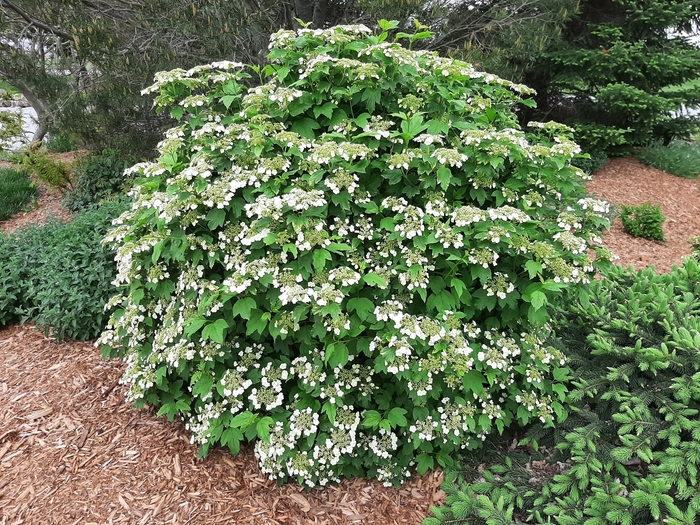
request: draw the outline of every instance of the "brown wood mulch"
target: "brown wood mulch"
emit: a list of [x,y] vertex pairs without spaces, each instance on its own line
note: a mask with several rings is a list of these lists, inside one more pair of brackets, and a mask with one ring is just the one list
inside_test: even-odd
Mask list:
[[[445,494],[439,488],[444,474],[439,470],[407,481],[402,488],[387,488],[378,483],[362,479],[346,480],[337,486],[315,489],[309,493],[293,482],[280,488],[261,474],[251,448],[246,446],[237,457],[217,448],[201,462],[182,424],[157,417],[152,409],[137,410],[124,401],[125,387],[117,384],[124,365],[118,361],[103,362],[97,349],[85,342],[54,342],[31,326],[14,326],[0,330],[0,524],[203,524],[352,524],[356,523],[419,524],[429,513],[429,506],[442,504]],[[620,258],[620,263],[640,268],[654,263],[658,271],[667,271],[691,251],[687,239],[700,234],[700,182],[681,179],[650,169],[632,159],[614,159],[588,184],[589,192],[622,204],[660,203],[667,220],[664,229],[669,242],[663,244],[631,238],[623,232],[618,220],[603,240]],[[59,218],[70,216],[46,190],[39,197],[39,207],[32,220],[42,220],[57,206]],[[0,225],[6,232],[30,221],[26,214]]]
[[[33,177],[33,181],[37,188],[38,192],[36,202],[36,206],[29,206],[26,210],[19,213],[8,220],[0,221],[0,231],[10,233],[24,226],[35,223],[42,224],[48,219],[53,217],[67,222],[72,217],[72,213],[62,205],[63,197],[60,191],[50,187],[49,185]],[[52,156],[54,160],[65,164],[72,165],[78,157],[85,152],[82,151],[53,154]],[[0,168],[15,168],[15,165],[6,161],[0,161]]]
[[624,231],[619,216],[614,222],[610,231],[605,233],[603,244],[612,250],[619,258],[616,263],[626,267],[631,265],[638,270],[653,265],[657,272],[664,273],[670,272],[673,265],[681,264],[684,257],[692,253],[691,238],[700,236],[700,179],[691,180],[674,176],[646,166],[634,158],[619,158],[611,161],[599,171],[587,185],[588,192],[611,203],[636,206],[649,202],[653,205],[660,204],[663,216],[667,218],[662,227],[667,241],[664,243],[631,236]]

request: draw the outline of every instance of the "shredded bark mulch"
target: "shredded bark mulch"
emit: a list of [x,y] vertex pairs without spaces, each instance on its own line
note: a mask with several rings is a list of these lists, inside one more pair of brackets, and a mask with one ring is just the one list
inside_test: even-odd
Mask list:
[[587,190],[592,194],[618,206],[625,205],[638,206],[648,201],[653,205],[660,204],[663,216],[667,218],[662,227],[667,240],[665,243],[634,237],[626,233],[619,218],[615,220],[610,231],[605,233],[603,244],[612,250],[619,258],[616,263],[626,267],[631,265],[637,270],[653,265],[658,273],[669,273],[674,265],[680,265],[684,257],[692,253],[690,239],[700,235],[700,180],[695,180],[680,178],[646,166],[635,158],[620,158],[611,161],[599,171],[587,185]]

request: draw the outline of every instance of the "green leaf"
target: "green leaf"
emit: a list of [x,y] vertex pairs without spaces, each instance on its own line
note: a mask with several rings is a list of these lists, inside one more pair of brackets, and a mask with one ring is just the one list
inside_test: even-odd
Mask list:
[[402,121],[400,126],[403,133],[413,138],[423,132],[427,127],[427,125],[423,123],[423,118],[422,114],[418,113],[407,120]]
[[332,425],[335,421],[337,412],[337,405],[329,402],[325,402],[321,408],[321,412],[326,414]]
[[297,120],[296,120],[292,126],[292,131],[297,133],[303,137],[311,140],[315,138],[314,130],[320,128],[320,125],[316,121],[309,118],[302,118]]
[[197,315],[189,318],[186,322],[184,331],[186,335],[191,335],[198,331],[201,327],[207,323],[207,319],[202,316]]
[[395,28],[399,26],[399,22],[395,20],[390,21],[383,19],[382,19],[377,22],[380,28],[385,32]]
[[339,243],[333,242],[326,247],[330,252],[341,254],[345,251],[352,251],[352,247],[350,245]]
[[427,133],[434,135],[442,134],[447,135],[449,132],[450,128],[448,124],[435,120],[431,120],[427,122]]
[[233,315],[236,316],[237,315],[244,319],[249,320],[252,309],[257,307],[256,303],[254,299],[250,297],[246,297],[238,300],[234,305],[232,311]]
[[211,323],[204,327],[202,334],[203,339],[209,339],[217,343],[222,344],[224,343],[224,332],[229,326],[225,319],[219,319],[212,323]]
[[417,456],[416,461],[417,471],[419,475],[423,475],[429,470],[434,468],[435,464],[433,456],[428,454],[422,453]]
[[233,428],[240,428],[245,429],[255,420],[257,416],[249,411],[246,411],[237,415],[231,420],[230,425]]
[[371,286],[375,286],[381,288],[385,288],[389,285],[384,279],[374,272],[370,272],[363,277],[364,282]]
[[347,364],[349,355],[347,346],[344,343],[339,342],[330,344],[326,347],[325,362],[334,368],[337,366],[343,366]]
[[223,209],[212,209],[207,215],[206,220],[207,218],[209,229],[214,230],[218,228],[224,224],[226,220],[226,211]]
[[381,420],[381,416],[379,412],[372,410],[367,410],[364,415],[364,419],[361,426],[367,428],[377,428],[379,425]]
[[235,428],[227,428],[223,433],[221,439],[221,445],[228,447],[233,454],[238,454],[240,450],[240,443],[243,438],[243,433],[239,429]]
[[543,268],[540,262],[534,260],[530,260],[525,263],[525,267],[528,271],[530,279],[533,279],[542,272]]
[[361,100],[366,102],[368,111],[373,112],[376,105],[380,102],[381,98],[381,90],[378,88],[365,88],[362,93]]
[[428,307],[434,309],[439,313],[441,313],[447,310],[454,310],[455,306],[454,301],[452,294],[445,290],[441,290],[438,292],[434,293],[429,296],[427,303]]
[[151,260],[155,264],[158,260],[165,246],[165,242],[162,240],[157,242],[153,249],[153,252]]
[[374,311],[375,305],[369,299],[365,298],[353,298],[349,300],[347,305],[348,311],[355,311],[361,321],[365,321],[370,313]]
[[239,98],[238,96],[234,95],[228,95],[221,97],[221,101],[227,109],[229,109],[231,105],[235,100]]
[[183,114],[183,108],[180,106],[174,106],[176,107],[172,107],[170,111],[171,117],[178,121],[182,118]]
[[327,102],[321,106],[314,106],[313,113],[317,119],[319,115],[323,115],[330,119],[332,118],[333,112],[337,107],[337,105],[331,102]]
[[452,174],[450,169],[446,167],[442,167],[437,170],[437,181],[445,191],[449,187],[451,178],[452,178]]
[[461,280],[457,278],[452,278],[450,282],[450,286],[454,289],[457,295],[461,300],[461,298],[463,294],[466,289],[466,287],[465,283]]
[[479,396],[484,390],[484,383],[486,383],[486,378],[479,372],[475,370],[471,370],[463,376],[462,381],[465,391],[471,391]]
[[547,297],[543,292],[539,291],[535,291],[530,294],[530,300],[529,298],[531,304],[535,309],[539,309],[547,303]]
[[197,396],[201,398],[209,394],[210,393],[214,382],[214,378],[208,374],[203,374],[193,387],[192,391],[193,395]]
[[387,415],[387,418],[392,425],[392,427],[395,426],[405,427],[408,423],[405,415],[408,411],[400,407],[396,407],[391,409]]
[[256,431],[259,438],[264,442],[269,443],[270,439],[270,433],[269,428],[274,424],[274,420],[268,416],[259,420],[256,425]]
[[246,335],[250,335],[256,332],[262,334],[271,316],[270,312],[264,312],[258,309],[252,309],[250,319],[247,323],[246,331]]
[[318,272],[322,272],[325,266],[325,261],[332,261],[332,255],[327,250],[323,249],[316,249],[313,253],[313,265],[317,273]]

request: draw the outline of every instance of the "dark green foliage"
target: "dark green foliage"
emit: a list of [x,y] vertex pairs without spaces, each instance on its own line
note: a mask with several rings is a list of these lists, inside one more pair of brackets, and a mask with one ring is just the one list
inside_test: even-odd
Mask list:
[[104,149],[103,151],[91,153],[79,160],[75,172],[75,185],[67,194],[65,199],[66,205],[70,210],[75,211],[100,202],[122,192],[131,182],[131,178],[124,175],[124,170],[136,162],[135,158],[117,149]]
[[68,165],[53,160],[46,150],[33,146],[22,150],[19,156],[19,165],[29,174],[35,176],[42,181],[47,183],[54,188],[64,192],[71,188],[71,180],[70,171]]
[[123,202],[111,202],[78,214],[69,224],[53,219],[43,226],[32,225],[8,235],[0,234],[0,325],[18,321],[33,320],[49,334],[61,339],[65,338],[86,340],[96,337],[108,320],[103,308],[115,289],[111,284],[116,274],[114,254],[100,243],[113,218],[127,208]]
[[36,196],[37,190],[25,173],[16,170],[8,169],[0,169],[0,221],[10,218],[12,215],[21,210]]
[[666,241],[662,226],[666,219],[662,214],[660,205],[653,206],[649,201],[639,206],[622,206],[620,216],[624,229],[630,234],[634,236],[664,242]]
[[639,152],[638,156],[646,165],[680,177],[694,179],[700,174],[700,145],[696,142],[689,142],[676,140],[667,145],[659,141],[644,148]]
[[696,257],[700,258],[700,236],[696,237],[695,237],[690,240],[690,244],[692,245],[693,251],[693,255]]
[[[700,352],[700,264],[692,257],[670,274],[657,275],[652,268],[636,272],[617,267],[591,286],[590,302],[570,302],[553,324],[558,337],[557,346],[564,348],[575,374],[568,399],[575,406],[569,419],[552,430],[534,428],[529,436],[556,453],[550,463],[558,460],[569,464],[567,469],[545,480],[532,473],[531,462],[539,457],[508,452],[506,458],[490,458],[497,463],[481,474],[475,469],[485,458],[475,457],[443,487],[448,495],[446,507],[434,510],[435,517],[426,519],[424,525],[445,523],[494,524],[515,524],[507,515],[529,517],[529,522],[574,525],[650,524],[695,525],[700,514]],[[502,519],[488,515],[493,505],[501,508]]]
[[608,163],[609,159],[607,154],[601,150],[593,150],[577,157],[572,160],[572,165],[573,165],[581,169],[586,173],[590,175],[595,173]]
[[73,136],[69,134],[59,133],[53,133],[46,137],[43,143],[47,151],[54,153],[63,153],[72,151],[76,149],[76,142]]
[[567,123],[577,129],[576,137],[585,149],[600,149],[612,153],[623,153],[631,146],[643,146],[660,137],[667,142],[674,138],[688,138],[698,127],[697,117],[682,116],[681,108],[696,106],[700,100],[700,91],[696,85],[684,82],[696,78],[700,65],[700,49],[679,34],[692,31],[692,21],[699,19],[700,5],[696,0],[588,0],[581,3],[579,12],[563,31],[562,40],[549,47],[535,66],[528,69],[524,82],[538,90],[537,102],[541,117]]
[[0,30],[4,34],[0,46],[0,77],[33,96],[32,104],[50,133],[63,132],[74,134],[87,148],[100,149],[110,146],[140,152],[154,148],[168,119],[156,117],[150,110],[151,101],[140,96],[140,92],[158,71],[178,67],[186,69],[202,62],[232,58],[263,61],[268,34],[286,23],[286,2],[267,0],[257,2],[209,0],[192,3],[177,3],[161,0],[126,2],[119,0],[98,0],[87,2],[44,0],[14,0],[0,3]]

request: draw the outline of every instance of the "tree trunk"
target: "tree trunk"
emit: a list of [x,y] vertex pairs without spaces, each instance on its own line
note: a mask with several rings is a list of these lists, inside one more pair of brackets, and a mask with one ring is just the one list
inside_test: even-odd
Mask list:
[[35,111],[37,115],[37,128],[32,138],[31,143],[33,144],[40,143],[43,139],[47,132],[47,127],[46,122],[49,116],[48,111],[45,105],[23,81],[14,79],[10,83],[19,90]]
[[296,17],[305,23],[311,23],[311,27],[314,29],[322,29],[327,19],[328,4],[328,0],[295,0],[295,9]]
[[303,23],[313,23],[313,17],[315,0],[296,0],[295,3],[295,10],[296,18],[300,19]]
[[327,0],[316,0],[314,9],[313,18],[313,28],[318,29],[322,29],[324,26],[326,21],[328,8],[328,4]]

